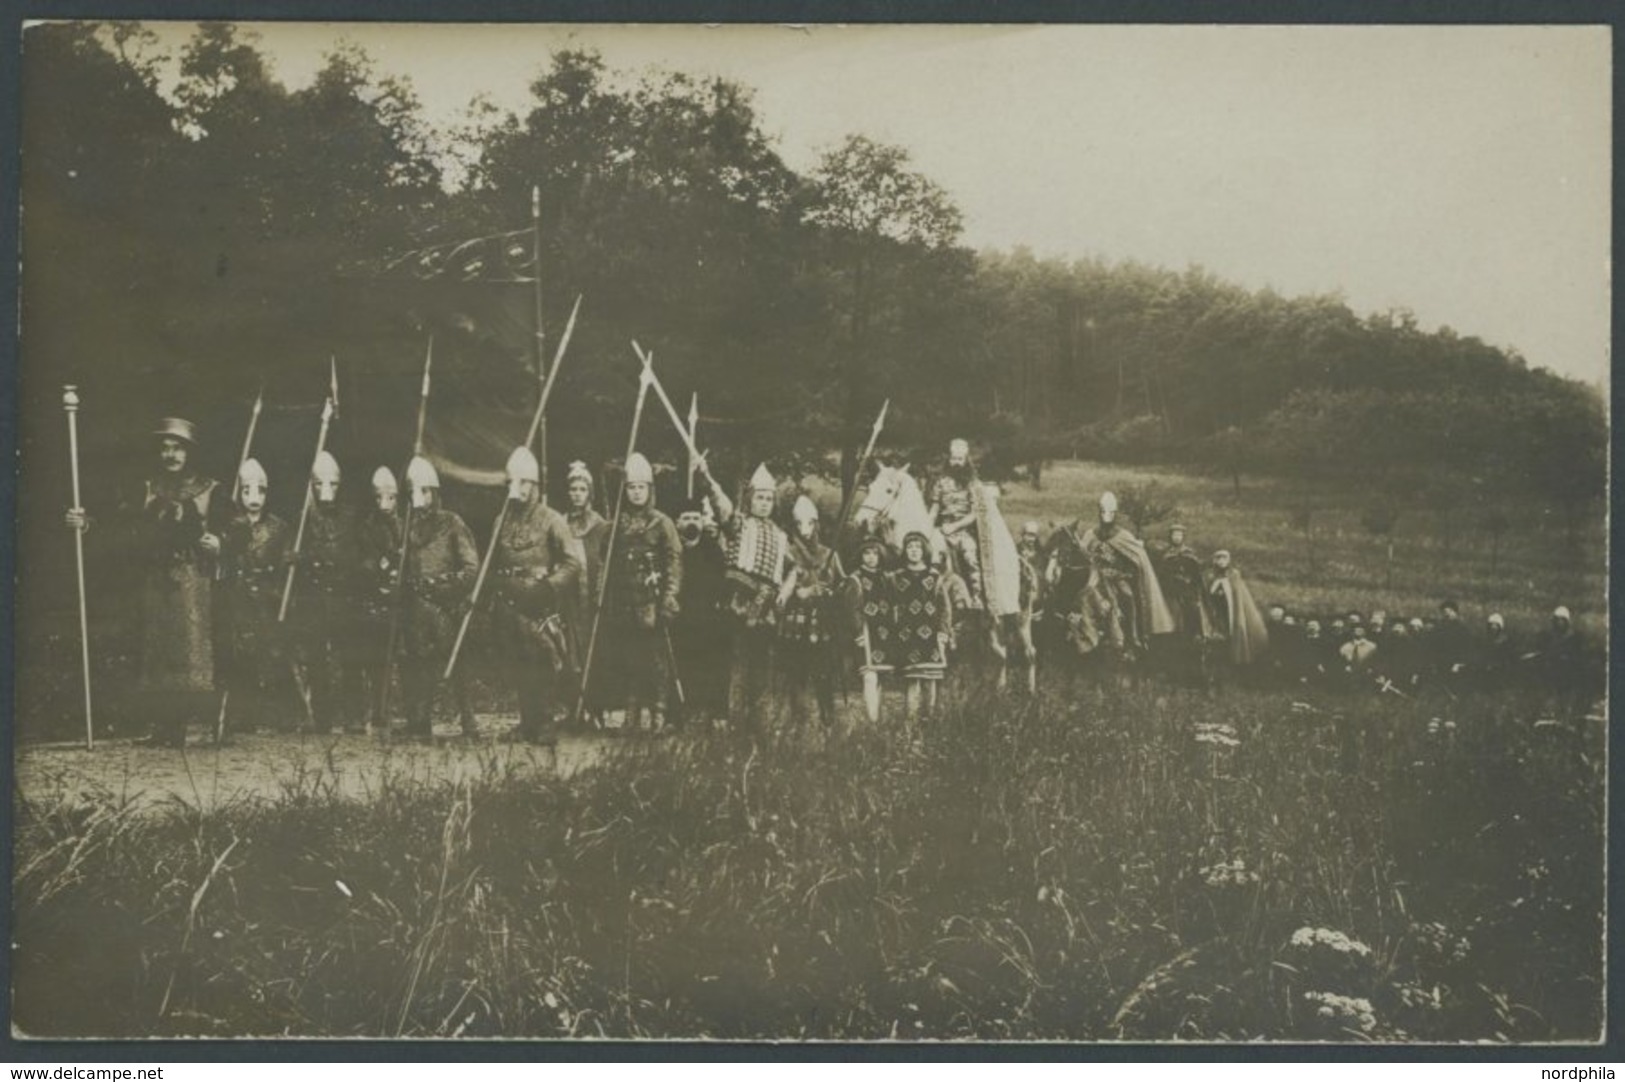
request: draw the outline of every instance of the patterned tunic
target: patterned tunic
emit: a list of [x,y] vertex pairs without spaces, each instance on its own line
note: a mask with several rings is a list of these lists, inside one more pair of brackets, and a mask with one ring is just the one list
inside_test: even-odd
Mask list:
[[907,677],[923,679],[939,679],[945,674],[946,660],[943,638],[950,633],[951,610],[944,573],[928,566],[920,569],[903,568],[890,574],[896,653],[895,663]]
[[727,562],[726,576],[729,584],[729,611],[747,627],[772,626],[776,618],[777,594],[785,576],[789,559],[789,538],[777,524],[768,519],[735,513],[723,523]]
[[856,635],[862,642],[860,667],[862,671],[888,672],[893,668],[895,620],[891,583],[885,570],[860,567],[848,577],[857,624]]

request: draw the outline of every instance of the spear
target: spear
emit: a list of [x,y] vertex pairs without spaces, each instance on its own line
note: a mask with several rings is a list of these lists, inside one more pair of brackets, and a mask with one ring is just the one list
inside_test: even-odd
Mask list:
[[710,479],[710,474],[706,459],[706,454],[699,451],[694,442],[689,426],[685,424],[653,370],[653,352],[645,353],[634,339],[631,344],[644,368],[642,378],[655,392],[684,443],[695,466]]
[[[691,400],[688,418],[688,434],[687,443],[692,448],[697,442],[698,408],[697,392],[691,394]],[[698,461],[691,450],[689,457],[687,476],[687,496],[692,501],[694,494],[695,473],[698,467]]]
[[263,395],[264,385],[262,379],[251,412],[251,416],[238,462],[238,474],[233,481],[233,501],[240,497],[240,470],[250,456],[257,427],[263,406]]
[[[84,686],[86,737],[87,750],[93,750],[94,744],[92,714],[89,638],[86,598],[86,582],[84,566],[83,529],[75,529],[79,615],[81,630],[83,678]],[[77,431],[77,413],[80,402],[75,385],[65,385],[63,397],[69,432],[73,509],[82,516]]]
[[[413,507],[408,484],[408,496],[402,526],[402,543],[396,567],[399,583],[386,643],[380,713],[386,727],[388,723],[388,700],[394,653],[404,606],[406,560],[409,554]],[[414,458],[423,454],[427,411],[431,388],[433,338],[431,334],[427,343],[417,416],[413,450]]]
[[[242,468],[250,456],[259,418],[262,411],[264,385],[262,380],[253,405],[249,422],[233,479],[232,496],[234,504],[240,496],[240,477]],[[217,557],[214,577],[218,580],[223,578],[224,563]]]
[[[292,559],[289,565],[277,619],[279,624],[285,622],[294,585],[298,563],[302,550],[302,543],[314,499],[314,483],[307,475],[307,483],[292,550]],[[331,419],[336,413],[334,401],[330,396],[323,406],[315,456],[311,470],[314,474],[315,461],[319,461],[325,449]]]
[[[609,580],[625,487],[624,482],[618,490],[605,553],[603,569],[587,650],[584,658],[581,682],[574,717],[579,722],[584,709],[592,662]],[[627,463],[634,452],[647,393],[651,385],[658,387],[652,368],[652,355],[645,358],[626,453],[622,463]]]
[[846,494],[836,524],[837,533],[843,529],[854,504],[859,481],[870,458],[879,435],[882,430],[889,407],[889,397],[884,403],[873,425],[869,439],[852,477],[851,487]]
[[[506,516],[510,501],[505,498],[496,516],[485,552],[475,580],[469,601],[452,647],[443,677],[449,681],[453,673],[484,583],[487,577]],[[544,412],[572,334],[582,297],[578,295],[555,355],[554,361],[542,390],[526,436],[525,446],[530,447],[536,439],[544,419]],[[545,479],[543,490],[545,500]]]
[[[233,502],[239,500],[242,468],[250,457],[259,418],[262,411],[264,384],[262,379],[255,399],[233,482]],[[215,741],[218,745],[224,741],[230,689],[226,688],[222,692],[215,730]],[[216,557],[215,577],[218,581],[224,577],[224,552]]]
[[330,355],[330,385],[329,398],[331,405],[333,417],[337,419],[340,415],[339,402],[339,387],[336,366],[336,355]]

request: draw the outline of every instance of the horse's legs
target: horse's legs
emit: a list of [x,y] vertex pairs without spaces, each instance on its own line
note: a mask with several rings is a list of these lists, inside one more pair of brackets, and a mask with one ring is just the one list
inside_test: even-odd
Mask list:
[[988,643],[997,667],[996,688],[1001,691],[1006,690],[1008,683],[1008,651],[1004,636],[1003,617],[996,615],[990,608],[987,612],[988,634]]

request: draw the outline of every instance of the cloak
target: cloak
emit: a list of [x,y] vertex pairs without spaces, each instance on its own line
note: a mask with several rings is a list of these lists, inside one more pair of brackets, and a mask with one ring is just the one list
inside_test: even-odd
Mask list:
[[1269,641],[1268,629],[1239,570],[1231,566],[1222,576],[1216,577],[1210,589],[1217,603],[1225,606],[1229,631],[1229,649],[1232,662],[1236,664],[1247,664],[1261,659],[1268,649]]
[[1084,537],[1082,548],[1087,552],[1094,543],[1104,544],[1133,563],[1137,569],[1138,587],[1135,592],[1139,627],[1148,635],[1169,634],[1175,630],[1175,621],[1165,599],[1145,544],[1121,527],[1103,539],[1095,528],[1091,528]]

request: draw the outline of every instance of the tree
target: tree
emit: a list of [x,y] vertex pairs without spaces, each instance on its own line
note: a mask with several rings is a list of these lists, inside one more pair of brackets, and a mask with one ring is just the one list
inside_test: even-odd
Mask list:
[[940,185],[910,168],[907,151],[856,134],[825,155],[812,175],[814,191],[805,219],[823,231],[834,263],[845,276],[845,357],[840,369],[846,401],[841,444],[841,481],[844,492],[855,484],[856,457],[876,403],[867,386],[880,364],[876,328],[884,297],[898,276],[925,269],[931,254],[952,248],[962,231],[962,214]]

